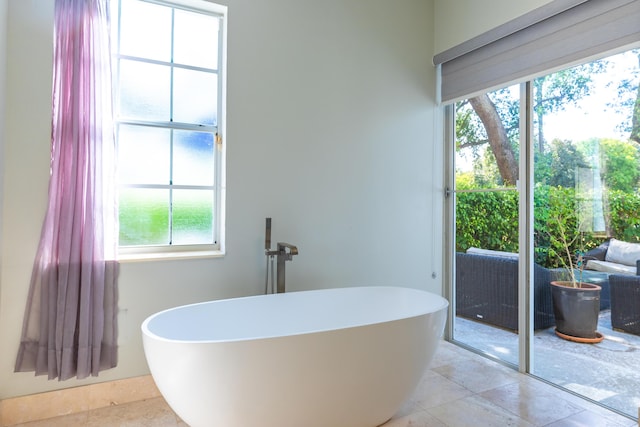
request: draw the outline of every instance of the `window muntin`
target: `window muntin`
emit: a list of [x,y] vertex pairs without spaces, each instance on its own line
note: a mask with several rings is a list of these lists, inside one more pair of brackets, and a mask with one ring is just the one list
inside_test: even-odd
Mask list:
[[[223,87],[222,68],[224,8],[208,2],[177,0],[173,2],[138,0],[117,0],[112,3],[113,40],[114,52],[116,128],[118,144],[120,198],[119,205],[121,250],[141,248],[146,252],[192,249],[199,250],[220,250],[221,201],[221,174],[223,158],[220,135]],[[139,25],[144,21],[144,32]]]

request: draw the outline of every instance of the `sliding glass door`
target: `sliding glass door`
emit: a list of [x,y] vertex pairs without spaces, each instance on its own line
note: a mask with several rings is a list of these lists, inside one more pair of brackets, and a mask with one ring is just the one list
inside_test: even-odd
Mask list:
[[455,195],[455,250],[456,316],[454,335],[458,341],[494,357],[518,365],[518,244],[518,192],[520,131],[519,104],[519,86],[515,85],[455,103],[455,189],[451,194]]
[[[640,257],[640,50],[632,49],[460,101],[448,108],[454,108],[455,167],[448,192],[455,221],[453,231],[452,278],[455,311],[451,328],[453,340],[634,418],[640,403],[640,374],[637,369],[640,336],[630,323],[640,324],[640,269],[636,262]],[[557,303],[570,292],[551,284],[558,281],[587,282],[599,286],[598,294],[579,291],[591,305],[579,306],[580,328],[589,323],[587,314],[595,314],[594,332],[582,334],[566,328],[572,316]],[[635,301],[631,292],[616,298],[623,285],[625,292],[638,288]],[[620,321],[624,307],[625,323]]]
[[[553,304],[558,316],[555,327],[536,332],[532,348],[536,362],[530,370],[533,374],[635,418],[640,402],[640,375],[636,369],[638,361],[636,353],[640,348],[640,336],[612,327],[612,318],[619,315],[611,303],[610,274],[625,274],[624,283],[640,288],[635,256],[626,261],[596,248],[615,239],[621,242],[621,247],[640,256],[640,195],[638,188],[640,173],[640,103],[638,87],[640,51],[631,50],[540,77],[533,81],[534,204],[534,224],[535,262],[551,274],[552,279],[569,281],[573,287],[585,282],[601,287],[598,291],[556,288]],[[640,297],[633,303],[640,323]],[[580,330],[572,326],[574,318],[580,322]],[[575,306],[575,310],[563,307],[567,302]],[[598,297],[599,301],[584,300]]]

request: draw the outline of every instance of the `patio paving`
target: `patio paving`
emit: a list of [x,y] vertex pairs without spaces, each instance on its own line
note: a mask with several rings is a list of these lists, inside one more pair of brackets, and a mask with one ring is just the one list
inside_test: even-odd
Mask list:
[[[577,393],[635,419],[638,415],[640,403],[640,337],[611,329],[610,310],[605,310],[600,313],[598,331],[604,335],[604,340],[597,344],[581,344],[559,338],[552,328],[536,331],[533,342],[533,375]],[[518,334],[464,318],[456,317],[455,340],[477,349],[502,360],[516,365],[518,361]]]

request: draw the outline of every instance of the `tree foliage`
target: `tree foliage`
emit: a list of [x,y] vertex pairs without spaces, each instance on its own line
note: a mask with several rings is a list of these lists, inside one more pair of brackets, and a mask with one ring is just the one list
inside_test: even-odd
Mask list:
[[544,134],[544,116],[563,110],[569,105],[576,104],[591,93],[593,85],[593,76],[607,71],[609,64],[605,59],[584,64],[540,77],[533,81],[534,95],[534,102],[533,109],[535,118],[534,122],[537,132],[538,150],[543,153],[546,140]]
[[610,103],[608,107],[613,108],[622,118],[619,128],[623,132],[629,134],[629,138],[635,142],[640,143],[640,48],[629,52],[630,55],[634,55],[638,62],[639,67],[631,71],[628,76],[617,83],[617,95],[615,103]]
[[[591,94],[595,76],[608,70],[611,64],[606,60],[600,60],[538,78],[533,81],[533,107],[535,143],[534,237],[535,261],[550,268],[562,266],[561,257],[566,253],[558,237],[559,229],[576,231],[582,228],[577,216],[582,208],[576,194],[576,172],[586,170],[587,174],[579,183],[589,182],[599,176],[603,181],[603,206],[608,236],[631,242],[640,242],[640,144],[640,67],[617,84],[618,103],[603,105],[602,109],[613,108],[620,113],[621,125],[629,135],[629,141],[593,138],[586,141],[557,140],[547,141],[544,132],[544,118],[565,109],[568,105],[578,105],[585,96]],[[456,179],[457,190],[500,187],[513,184],[517,175],[519,132],[519,94],[511,87],[456,103],[456,149],[470,148],[473,154],[473,172],[459,173]],[[513,252],[518,252],[518,193],[514,191],[456,193],[456,249],[461,252],[472,246]],[[571,239],[572,251],[589,249],[600,244],[604,236],[582,231],[580,239]],[[632,52],[640,62],[640,49]]]
[[603,175],[606,186],[609,190],[617,190],[628,193],[633,193],[638,188],[638,184],[640,177],[640,151],[637,143],[626,142],[610,139],[604,139],[599,141],[602,149],[604,168],[605,173]]
[[609,193],[609,200],[610,216],[609,220],[611,225],[612,235],[621,240],[631,242],[640,242],[640,196],[638,192],[632,193],[628,193],[616,190]]
[[[456,149],[472,147],[474,159],[480,162],[482,149],[488,147],[487,154],[495,164],[500,176],[496,183],[513,183],[518,169],[517,158],[519,135],[519,97],[512,88],[505,88],[459,102],[456,106]],[[544,118],[563,110],[572,105],[579,106],[581,100],[592,93],[595,77],[608,71],[612,66],[610,60],[602,59],[540,77],[532,81],[533,89],[533,111],[537,153],[544,153],[550,149],[551,142],[546,140],[544,129]],[[620,113],[621,121],[620,127],[628,131],[632,140],[640,140],[640,77],[637,69],[631,71],[628,78],[621,80],[617,86],[618,94],[617,103],[602,106],[603,110],[613,108]],[[640,50],[630,51],[637,56],[640,63]]]
[[565,187],[575,187],[575,171],[577,168],[590,166],[586,162],[584,156],[571,141],[562,141],[557,139],[552,141],[550,150],[547,154],[543,154],[541,157],[548,157],[550,165],[549,175],[545,177],[538,174],[539,182],[546,182],[551,185]]

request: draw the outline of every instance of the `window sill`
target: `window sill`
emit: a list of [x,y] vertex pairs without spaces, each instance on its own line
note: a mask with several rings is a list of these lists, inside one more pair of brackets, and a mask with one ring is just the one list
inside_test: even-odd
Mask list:
[[218,250],[204,250],[202,251],[185,251],[163,252],[132,253],[120,254],[118,256],[118,261],[122,263],[169,260],[194,259],[217,258],[221,258],[225,256],[225,252]]

